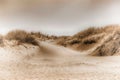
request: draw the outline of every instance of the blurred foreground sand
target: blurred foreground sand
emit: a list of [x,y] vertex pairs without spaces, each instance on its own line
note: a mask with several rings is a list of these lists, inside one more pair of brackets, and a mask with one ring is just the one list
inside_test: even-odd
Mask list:
[[[20,58],[19,54],[25,53],[26,54],[27,54],[27,52],[31,53],[32,56],[33,51],[32,48],[34,47],[28,47],[28,51],[25,48],[24,50],[23,48],[23,52],[19,53],[18,54],[16,49],[12,49],[10,52],[10,46],[9,49],[5,49],[1,48],[0,51],[0,80],[119,80],[120,78],[120,56],[104,57],[92,57],[85,55],[89,53],[89,51],[83,52],[78,52],[62,47],[58,46],[45,42],[41,42],[40,45],[46,49],[46,52],[36,53],[34,54],[37,54],[32,57],[25,58],[24,59],[25,55],[22,55]],[[6,55],[6,53],[8,58],[5,58],[4,55]],[[14,54],[12,55],[7,55],[9,54]],[[25,52],[25,50],[26,50],[26,53]],[[20,49],[22,49],[21,47]],[[30,51],[31,49],[32,51]]]

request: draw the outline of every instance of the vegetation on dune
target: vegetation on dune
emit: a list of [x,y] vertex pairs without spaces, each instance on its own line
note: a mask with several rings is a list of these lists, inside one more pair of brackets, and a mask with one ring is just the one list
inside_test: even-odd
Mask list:
[[48,36],[43,34],[39,32],[31,32],[30,34],[36,38],[38,38],[44,41],[44,40],[48,38]]
[[72,47],[72,45],[74,49],[81,50],[86,50],[90,48],[92,48],[93,44],[95,44],[99,42],[99,40],[101,40],[104,34],[102,33],[104,32],[103,28],[97,28],[91,27],[78,33],[72,36],[66,37],[62,39],[59,41],[58,42],[59,45],[68,46]]
[[30,43],[28,44],[38,45],[38,43],[34,37],[32,36],[30,36],[32,35],[26,32],[27,31],[19,30],[14,30],[16,31],[12,31],[7,34],[4,38],[7,40],[11,40],[9,41],[14,40],[16,40],[20,42],[21,43]]
[[20,43],[26,43],[35,45],[39,45],[38,42],[38,40],[43,41],[52,41],[56,43],[58,45],[71,48],[76,50],[83,51],[89,50],[93,48],[95,48],[95,50],[89,55],[96,56],[109,56],[113,55],[120,54],[120,49],[119,51],[120,43],[120,27],[118,26],[111,25],[109,26],[98,28],[96,28],[92,27],[82,31],[72,36],[51,36],[43,34],[39,32],[31,32],[29,33],[25,31],[21,30],[15,30],[10,32],[5,36],[0,36],[0,44],[1,46],[4,45],[4,40],[9,40],[7,41],[15,40],[19,42]]
[[119,32],[120,31],[120,27],[115,25],[110,25],[108,26],[96,28],[95,27],[91,27],[76,34],[72,36],[67,37],[65,36],[61,38],[59,36],[59,41],[58,39],[57,44],[65,47],[69,47],[73,49],[83,51],[88,50],[94,47],[97,47],[97,45],[101,44],[102,40],[104,43],[105,40],[103,39],[108,37],[107,36],[115,32]]
[[101,44],[99,44],[101,45],[97,47],[90,55],[95,56],[109,56],[116,55],[120,55],[120,33],[119,32],[115,32],[112,36],[110,36]]
[[103,32],[103,28],[99,28],[91,27],[78,33],[73,36],[74,37],[76,37],[82,39],[88,37],[92,35],[98,34],[102,32]]
[[66,47],[67,45],[67,43],[69,36],[59,36],[56,40],[56,44]]
[[57,39],[57,36],[52,36],[54,35],[51,36],[43,34],[39,32],[31,32],[30,34],[36,38],[39,38],[39,40],[44,41],[49,40],[53,40]]
[[4,36],[4,39],[7,40],[11,41],[14,40],[18,41],[20,43],[26,43],[35,45],[39,45],[38,42],[38,40],[43,41],[49,40],[53,40],[57,39],[57,36],[50,36],[43,34],[39,32],[30,32],[30,33],[23,30],[15,30],[8,32],[7,35]]

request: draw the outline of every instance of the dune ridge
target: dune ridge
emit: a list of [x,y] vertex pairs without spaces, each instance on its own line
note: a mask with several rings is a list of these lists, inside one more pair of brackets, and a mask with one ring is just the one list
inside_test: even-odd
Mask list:
[[[96,56],[108,56],[119,55],[119,36],[120,26],[118,25],[108,25],[108,26],[96,28],[95,27],[91,27],[76,34],[72,36],[59,36],[43,34],[39,32],[27,32],[23,30],[14,30],[9,32],[4,36],[1,35],[0,38],[0,45],[1,47],[5,46],[4,47],[8,45],[15,46],[21,45],[24,44],[30,44],[34,46],[39,46],[40,48],[40,42],[47,42],[51,44],[55,44],[56,45],[61,46],[72,49],[76,51],[80,51],[79,52],[83,51],[87,51],[93,49],[95,50],[89,55]],[[109,47],[109,48],[107,47],[108,45]]]

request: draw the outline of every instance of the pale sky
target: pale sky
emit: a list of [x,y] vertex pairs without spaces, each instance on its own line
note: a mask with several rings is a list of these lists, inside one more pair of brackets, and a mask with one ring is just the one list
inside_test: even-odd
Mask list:
[[[88,27],[93,26],[97,26],[95,27],[101,26],[113,24],[120,24],[120,4],[119,0],[71,0],[73,1],[69,0],[28,0],[28,1],[29,2],[23,2],[24,0],[5,0],[5,2],[0,0],[1,1],[0,8],[0,33],[3,34],[4,34],[11,30],[18,29],[24,29],[30,31],[40,31],[44,33],[56,35],[72,35]],[[30,3],[29,1],[35,1],[33,2]],[[19,2],[21,1],[21,3]]]

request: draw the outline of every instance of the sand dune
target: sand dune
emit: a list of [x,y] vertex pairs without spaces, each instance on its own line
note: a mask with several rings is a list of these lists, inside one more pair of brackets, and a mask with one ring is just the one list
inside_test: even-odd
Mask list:
[[[95,28],[91,28],[82,32],[78,33],[76,37],[76,35],[72,36],[64,36],[60,37],[54,36],[50,36],[46,35],[29,33],[24,31],[14,31],[10,32],[6,35],[0,37],[0,80],[119,80],[120,78],[120,62],[119,49],[119,27],[113,27],[109,26],[111,27],[100,28],[100,33],[98,28],[94,29]],[[92,45],[91,47],[83,50],[77,50],[72,48],[74,44],[76,44],[80,46],[88,46]],[[64,45],[62,44],[56,44],[60,41],[61,41],[65,43]],[[103,51],[104,56],[100,54],[100,50]],[[81,43],[81,39],[85,44],[80,45]],[[119,55],[110,55],[113,53],[117,54]],[[71,47],[68,46],[68,43],[71,44]],[[119,51],[114,53],[114,49],[117,51]],[[106,33],[103,35],[101,35],[101,33]],[[93,54],[97,54],[94,57]],[[66,44],[67,44],[67,46],[63,46]],[[102,47],[100,47],[104,45],[106,46]],[[98,37],[98,36],[102,36],[102,37]],[[74,39],[76,38],[80,38],[78,39]],[[91,44],[95,44],[94,46]],[[71,42],[66,42],[69,41]]]

